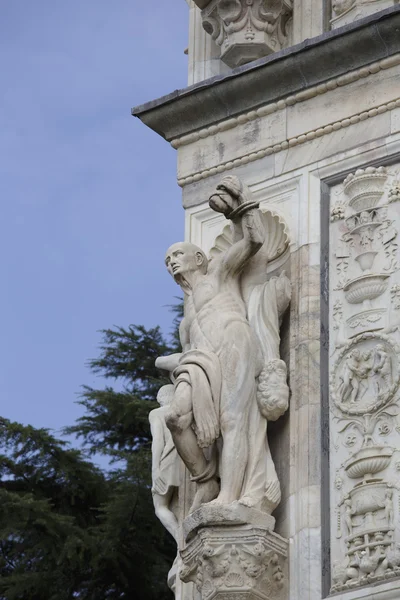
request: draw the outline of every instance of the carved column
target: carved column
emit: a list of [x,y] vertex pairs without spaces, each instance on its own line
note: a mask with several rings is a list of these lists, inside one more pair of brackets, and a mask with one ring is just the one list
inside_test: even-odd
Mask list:
[[293,0],[210,0],[195,0],[196,4],[202,11],[203,26],[206,32],[210,34],[221,49],[221,60],[231,67],[236,67],[275,52],[290,44],[291,32],[291,22],[293,10]]
[[400,191],[396,170],[369,167],[350,174],[332,194],[336,199],[331,210],[330,246],[331,250],[331,320],[333,324],[330,342],[330,361],[331,499],[332,593],[386,580],[400,575],[400,489],[399,482],[400,460],[399,393],[400,371],[399,297],[400,283],[397,225],[400,219]]
[[396,5],[398,4],[398,0],[332,0],[332,18],[331,22],[332,30],[377,12]]

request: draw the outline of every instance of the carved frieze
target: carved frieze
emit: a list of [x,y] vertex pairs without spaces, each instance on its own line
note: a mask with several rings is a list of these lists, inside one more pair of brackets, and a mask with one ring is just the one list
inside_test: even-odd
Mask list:
[[289,44],[293,4],[293,0],[212,0],[207,3],[202,0],[196,0],[196,4],[202,9],[202,20],[205,31],[212,36],[217,45],[221,47],[221,60],[231,67],[236,67],[279,50]]
[[331,521],[332,593],[400,575],[399,483],[398,470],[400,447],[399,425],[400,351],[399,323],[395,313],[400,307],[400,280],[397,237],[400,214],[397,198],[397,169],[376,168],[370,167],[349,175],[335,191],[335,203],[331,212],[330,234],[331,322],[338,335],[331,336],[330,363],[330,423],[332,446],[331,461],[331,492],[334,503]]

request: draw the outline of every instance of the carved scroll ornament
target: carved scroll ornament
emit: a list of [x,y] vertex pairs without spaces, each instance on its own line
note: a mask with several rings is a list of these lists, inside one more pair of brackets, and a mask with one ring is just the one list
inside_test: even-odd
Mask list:
[[195,0],[202,12],[203,27],[221,48],[221,58],[229,67],[236,67],[279,50],[287,45],[290,37],[290,25],[293,9],[293,0],[212,0],[208,3],[203,0]]

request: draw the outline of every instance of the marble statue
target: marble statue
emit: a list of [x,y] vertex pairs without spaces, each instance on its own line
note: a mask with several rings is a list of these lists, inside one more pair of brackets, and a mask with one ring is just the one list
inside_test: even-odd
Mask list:
[[257,203],[253,202],[247,189],[236,177],[225,177],[210,199],[210,207],[232,221],[234,235],[232,245],[219,255],[209,260],[200,248],[189,242],[174,243],[167,251],[165,261],[168,271],[185,293],[184,316],[180,328],[182,354],[159,358],[156,366],[172,371],[175,380],[173,397],[166,412],[165,419],[177,451],[188,469],[197,489],[190,513],[209,501],[216,505],[228,505],[234,502],[271,513],[280,501],[280,487],[267,442],[267,419],[275,420],[287,409],[289,394],[286,378],[286,366],[279,356],[279,334],[280,320],[290,301],[290,284],[285,274],[267,281],[266,270],[268,258],[263,251],[266,234]]
[[178,543],[178,524],[176,512],[172,509],[179,485],[179,458],[170,432],[165,423],[166,412],[174,394],[174,385],[169,384],[163,386],[159,391],[157,397],[160,407],[151,411],[149,417],[152,439],[152,495],[156,515],[164,526]]

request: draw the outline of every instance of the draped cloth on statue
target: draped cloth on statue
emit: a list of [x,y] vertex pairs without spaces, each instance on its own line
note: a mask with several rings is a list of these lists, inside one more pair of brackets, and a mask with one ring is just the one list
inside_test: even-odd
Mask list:
[[[254,389],[248,400],[248,424],[246,435],[248,442],[247,464],[240,498],[241,502],[258,509],[271,512],[280,501],[279,483],[267,440],[267,420],[275,420],[285,412],[288,406],[289,390],[286,380],[286,365],[280,358],[279,352],[280,334],[280,320],[290,301],[290,282],[284,274],[277,278],[272,278],[266,283],[255,286],[250,295],[247,308],[248,320],[262,351],[262,370],[258,378],[254,383]],[[220,402],[222,381],[220,359],[215,352],[193,349],[183,353],[178,366],[174,371],[175,389],[183,382],[191,386],[193,413],[193,428],[197,437],[198,445],[202,448],[209,448],[220,436]]]
[[210,447],[220,434],[220,422],[219,413],[221,389],[221,375],[220,362],[218,357],[215,353],[194,349],[183,353],[178,366],[174,371],[175,389],[183,382],[190,384],[192,391],[192,400],[194,424],[193,428],[196,434],[199,447],[204,448]]
[[253,402],[249,416],[249,438],[250,448],[242,496],[242,501],[260,510],[271,512],[280,499],[280,490],[279,483],[269,446],[267,436],[267,420],[277,420],[288,408],[289,390],[286,379],[286,365],[280,358],[279,350],[280,338],[279,330],[281,318],[289,304],[291,296],[290,282],[283,273],[280,277],[271,278],[268,282],[254,287],[248,300],[248,318],[252,329],[257,336],[262,352],[264,366],[258,380],[257,401]]

